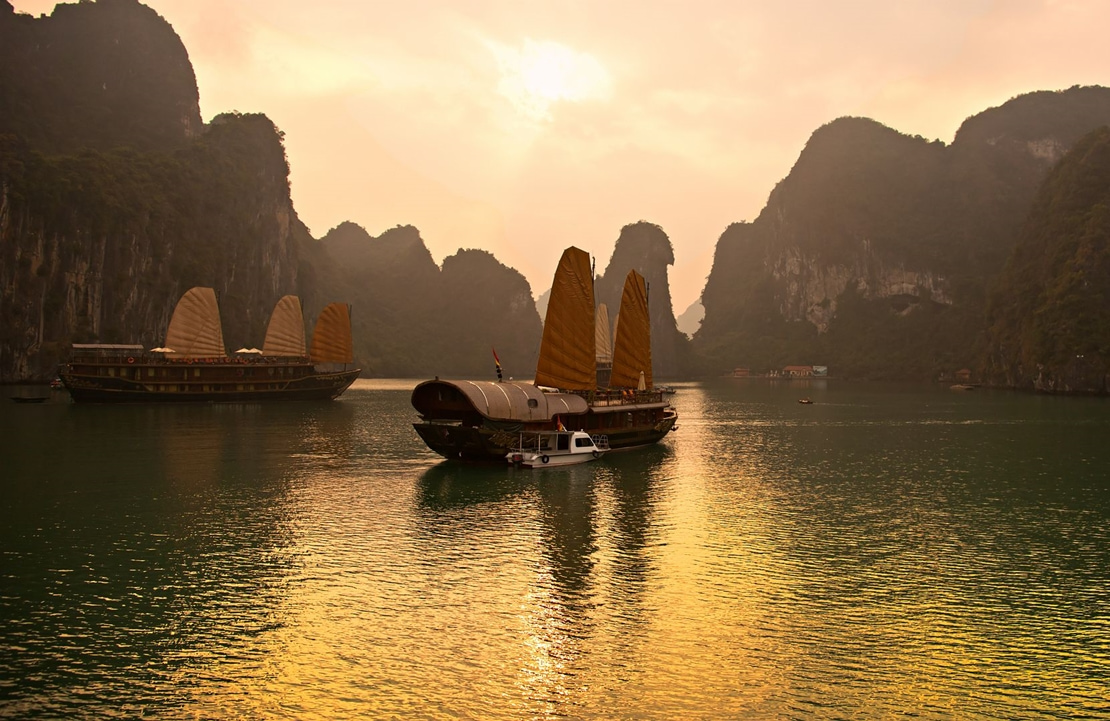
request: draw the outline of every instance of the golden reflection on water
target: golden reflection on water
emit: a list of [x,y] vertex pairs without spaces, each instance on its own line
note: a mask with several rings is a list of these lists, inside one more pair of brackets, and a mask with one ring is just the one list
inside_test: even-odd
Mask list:
[[787,387],[685,384],[679,391],[680,429],[663,444],[576,467],[535,472],[440,462],[409,428],[408,384],[359,382],[336,404],[189,408],[50,408],[54,436],[82,454],[53,460],[2,449],[10,476],[4,538],[3,649],[0,689],[24,694],[0,712],[38,710],[47,716],[124,714],[218,718],[603,718],[870,717],[912,712],[928,718],[1105,715],[1110,657],[1104,596],[1110,559],[1110,523],[1099,468],[1109,467],[1102,417],[1011,400],[809,387],[814,406],[800,406]]

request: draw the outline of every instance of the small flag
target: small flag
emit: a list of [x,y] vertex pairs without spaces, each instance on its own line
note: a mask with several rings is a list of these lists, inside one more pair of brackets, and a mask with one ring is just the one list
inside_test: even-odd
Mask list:
[[502,368],[498,357],[495,349],[491,345],[491,349],[495,360],[496,372],[498,381],[502,381]]
[[566,430],[564,426],[561,421],[561,418],[558,416],[556,416],[557,426],[557,430],[562,432]]

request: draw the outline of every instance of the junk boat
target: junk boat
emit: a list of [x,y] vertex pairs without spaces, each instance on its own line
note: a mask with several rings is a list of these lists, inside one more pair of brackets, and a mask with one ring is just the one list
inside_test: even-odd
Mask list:
[[510,464],[533,468],[572,465],[599,459],[609,449],[607,439],[603,436],[593,437],[582,431],[553,430],[521,432],[516,447],[506,454],[506,459]]
[[349,305],[333,303],[324,308],[317,321],[310,351],[306,353],[304,324],[300,300],[292,295],[283,296],[276,305],[268,326],[263,349],[242,349],[230,358],[225,349],[216,296],[212,288],[191,288],[178,302],[170,322],[164,346],[146,351],[142,345],[74,344],[70,361],[62,367],[59,376],[75,402],[106,403],[135,402],[256,402],[298,400],[327,400],[339,397],[362,372],[354,367]]
[[647,291],[643,277],[634,270],[629,272],[623,290],[611,358],[599,383],[598,335],[608,338],[608,331],[599,332],[595,315],[592,270],[588,253],[573,247],[564,251],[553,281],[534,382],[512,381],[498,381],[430,380],[415,386],[410,400],[421,418],[413,427],[430,449],[451,460],[502,462],[514,447],[521,432],[554,431],[562,424],[566,431],[581,431],[593,437],[606,435],[610,449],[616,451],[654,444],[676,427],[677,413],[653,385]]

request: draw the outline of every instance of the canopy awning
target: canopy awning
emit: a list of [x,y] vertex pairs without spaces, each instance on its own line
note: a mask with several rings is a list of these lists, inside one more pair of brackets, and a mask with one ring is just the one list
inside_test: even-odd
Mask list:
[[546,422],[558,415],[582,415],[589,410],[585,399],[576,394],[544,392],[531,383],[520,381],[496,382],[492,381],[431,380],[421,383],[413,390],[412,404],[422,416],[429,419],[450,417],[456,414],[461,403],[468,405],[489,420],[528,422]]

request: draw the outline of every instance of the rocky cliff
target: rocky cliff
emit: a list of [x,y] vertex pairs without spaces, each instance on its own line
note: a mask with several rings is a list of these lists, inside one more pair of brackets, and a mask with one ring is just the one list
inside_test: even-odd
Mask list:
[[598,303],[606,303],[612,319],[617,315],[625,281],[630,270],[635,270],[643,276],[648,286],[652,341],[652,362],[654,378],[674,378],[685,374],[688,361],[688,340],[678,331],[673,312],[668,276],[668,267],[674,264],[674,252],[669,238],[659,226],[643,221],[623,226],[605,271],[595,281],[595,298]]
[[0,0],[0,134],[15,134],[43,153],[69,153],[85,148],[108,149],[125,146],[143,150],[176,148],[202,131],[196,80],[185,48],[173,28],[151,9],[134,0],[104,0],[57,5],[51,15],[37,18],[14,12],[8,0]]
[[1025,95],[967,120],[950,146],[902,134],[867,119],[843,118],[816,130],[788,176],[775,189],[755,222],[731,225],[720,238],[711,273],[702,296],[706,316],[693,342],[709,374],[745,364],[761,370],[798,362],[829,365],[834,373],[851,376],[928,378],[974,365],[982,332],[987,279],[1000,272],[1038,186],[1058,158],[1085,130],[1110,121],[1110,91],[1103,88],[1074,88],[1068,91]]
[[1110,390],[1110,127],[1101,127],[1077,143],[1046,180],[1023,227],[1018,244],[991,295],[988,313],[989,341],[985,369],[988,383],[1047,392],[1105,394]]
[[461,251],[438,268],[415,228],[398,226],[373,239],[356,225],[344,223],[317,242],[299,221],[291,201],[281,132],[263,115],[223,114],[205,126],[199,118],[196,81],[181,40],[161,17],[135,0],[100,0],[59,6],[49,18],[15,14],[7,1],[0,4],[0,299],[0,382],[48,378],[74,342],[161,344],[176,301],[192,285],[216,288],[228,347],[260,346],[272,306],[284,293],[300,294],[309,326],[326,303],[337,300],[352,303],[356,361],[375,375],[493,375],[492,348],[496,346],[508,373],[531,377],[542,329],[525,279],[483,251]]
[[303,232],[290,203],[284,154],[278,132],[264,116],[223,116],[189,146],[169,154],[125,150],[102,153],[90,150],[71,156],[42,156],[10,136],[0,149],[0,350],[0,381],[49,377],[73,342],[161,344],[175,303],[184,291],[197,284],[216,288],[221,304],[226,341],[236,346],[260,344],[272,306],[281,295],[297,291],[297,231]]
[[506,373],[520,379],[533,377],[542,329],[528,283],[520,273],[499,263],[489,252],[464,249],[444,260],[442,269],[436,265],[416,227],[398,226],[375,238],[354,223],[344,223],[327,233],[320,244],[327,257],[315,261],[331,283],[355,304],[354,326],[356,350],[372,375],[409,377],[434,375],[479,378],[494,377],[493,347],[497,349]]

